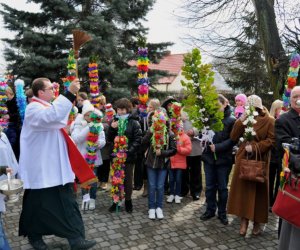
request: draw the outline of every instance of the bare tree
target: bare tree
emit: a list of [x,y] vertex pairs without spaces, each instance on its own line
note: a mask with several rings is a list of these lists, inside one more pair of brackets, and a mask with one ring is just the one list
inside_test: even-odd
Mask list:
[[294,19],[297,12],[291,14],[290,11],[287,15],[287,10],[291,11],[293,8],[288,9],[287,2],[292,3],[296,6],[295,1],[285,0],[251,0],[185,0],[183,8],[184,12],[180,14],[185,23],[199,32],[195,35],[189,37],[203,50],[215,57],[220,58],[225,57],[234,57],[235,42],[233,38],[243,39],[243,16],[250,12],[255,12],[258,23],[258,31],[264,54],[268,76],[273,92],[274,99],[279,97],[279,90],[286,77],[287,67],[288,60],[281,41],[281,33],[277,26],[276,17],[285,22],[289,22]]

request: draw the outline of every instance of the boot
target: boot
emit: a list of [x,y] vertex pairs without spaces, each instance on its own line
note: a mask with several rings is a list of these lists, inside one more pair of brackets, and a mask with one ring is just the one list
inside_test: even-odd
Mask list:
[[132,201],[133,200],[125,200],[125,208],[126,212],[131,213],[132,213],[133,208]]
[[147,197],[148,195],[148,191],[147,180],[145,180],[143,181],[144,189],[142,195],[142,197]]
[[260,225],[260,223],[254,222],[253,226],[252,235],[257,236],[261,234],[262,232]]
[[81,239],[76,242],[76,243],[71,245],[71,250],[84,250],[82,249],[86,250],[93,247],[95,244],[96,246],[96,242],[95,240],[91,240]]
[[117,205],[116,203],[113,203],[109,209],[109,213],[110,211],[111,213],[116,211]]

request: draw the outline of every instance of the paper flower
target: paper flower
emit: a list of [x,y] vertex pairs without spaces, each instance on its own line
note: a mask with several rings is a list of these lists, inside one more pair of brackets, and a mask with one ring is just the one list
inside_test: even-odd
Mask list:
[[300,56],[297,52],[293,52],[290,59],[290,64],[289,71],[287,79],[285,86],[285,89],[282,97],[283,101],[283,106],[282,110],[287,111],[290,103],[290,95],[291,91],[295,86],[297,82],[298,73],[299,69],[300,60]]
[[8,124],[8,114],[7,116],[8,110],[6,104],[7,99],[8,99],[5,92],[8,86],[4,78],[1,77],[0,80],[0,127],[3,128],[7,128]]
[[103,126],[101,122],[103,117],[102,113],[100,113],[92,112],[90,115],[91,121],[89,125],[89,132],[86,139],[87,145],[86,150],[87,152],[84,157],[88,164],[91,169],[93,169],[97,158],[96,152],[98,148],[98,140],[100,132],[103,131]]
[[74,56],[74,52],[73,49],[70,49],[68,58],[67,69],[68,70],[67,75],[64,79],[63,77],[62,79],[64,86],[64,90],[67,91],[69,87],[71,82],[76,78],[76,70],[77,70],[76,66],[76,61]]
[[113,202],[117,204],[124,199],[124,190],[125,168],[125,164],[127,157],[128,139],[125,135],[125,133],[127,126],[128,120],[127,118],[125,119],[119,119],[118,124],[118,134],[115,138],[114,140],[113,159],[111,167],[110,177],[112,186],[111,189],[111,196],[113,200]]
[[15,85],[16,95],[16,99],[19,112],[20,117],[21,119],[22,124],[24,119],[25,114],[25,110],[27,105],[25,92],[24,91],[24,81],[20,79],[17,79],[14,84]]
[[59,83],[55,82],[53,82],[54,96],[55,100],[59,95],[59,90],[60,86]]
[[111,103],[107,103],[105,106],[105,111],[106,121],[109,122],[112,120],[115,113],[114,108],[113,110],[112,105]]
[[100,107],[100,95],[102,95],[99,90],[99,83],[98,68],[98,64],[96,63],[96,59],[95,57],[91,57],[90,60],[90,62],[88,66],[89,78],[90,86],[90,90],[91,102],[94,107],[99,109]]
[[179,137],[183,131],[183,124],[181,118],[181,112],[182,106],[181,104],[177,102],[173,102],[168,105],[168,110],[170,114],[170,125],[171,131],[174,133],[177,143],[179,139]]
[[[148,68],[149,63],[148,52],[148,48],[144,47],[139,47],[138,50],[137,71],[138,69],[138,78],[137,82],[139,86],[138,87],[138,95],[140,103],[139,108],[138,106],[140,113],[141,117],[145,118],[147,115],[147,109],[146,104],[149,98],[148,94],[149,92],[149,87]],[[139,41],[144,41],[145,43],[144,39]]]
[[153,134],[151,140],[152,148],[153,146],[154,150],[163,148],[167,143],[167,133],[168,129],[166,123],[168,119],[167,115],[160,109],[159,109],[155,111],[152,117],[152,124],[150,128],[150,130]]
[[240,139],[242,142],[247,141],[252,141],[254,136],[256,135],[256,133],[253,127],[253,125],[257,123],[256,119],[254,118],[259,115],[258,114],[254,106],[251,105],[251,103],[247,103],[249,104],[245,107],[245,113],[247,114],[247,118],[243,121],[243,125],[247,126],[246,127],[244,131],[243,138],[242,140]]

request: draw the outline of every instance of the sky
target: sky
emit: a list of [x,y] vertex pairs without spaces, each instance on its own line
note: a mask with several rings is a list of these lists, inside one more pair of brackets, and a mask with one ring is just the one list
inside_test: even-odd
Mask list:
[[[157,0],[153,8],[148,14],[146,18],[148,21],[144,21],[144,26],[149,28],[148,36],[147,38],[148,42],[172,42],[174,43],[173,47],[168,47],[172,54],[177,53],[184,53],[189,51],[192,49],[190,46],[183,42],[182,38],[184,38],[189,31],[181,26],[176,15],[179,11],[182,0]],[[26,0],[0,0],[0,3],[4,3],[16,9],[29,11],[36,12],[39,10],[38,6],[32,3],[26,3]],[[9,32],[3,28],[3,22],[1,18],[0,27],[0,38],[7,38],[13,34]],[[5,69],[5,62],[3,58],[4,57],[0,57],[0,72],[3,72]],[[3,53],[4,47],[4,43],[0,40],[0,53]]]

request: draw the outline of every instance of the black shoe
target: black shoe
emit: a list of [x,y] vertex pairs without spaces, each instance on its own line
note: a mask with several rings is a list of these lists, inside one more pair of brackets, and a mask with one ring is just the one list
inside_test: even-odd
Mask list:
[[31,245],[35,250],[48,250],[48,248],[44,241],[41,239],[34,241],[33,241],[29,239],[29,242]]
[[109,212],[113,213],[113,212],[117,211],[118,208],[118,212],[120,210],[120,206],[115,203],[113,203],[109,209]]
[[132,213],[133,209],[132,200],[125,200],[125,208],[126,212],[131,213]]
[[142,186],[135,186],[134,185],[133,190],[140,191],[142,188]]
[[227,216],[220,216],[222,217],[219,216],[218,218],[223,225],[228,225],[228,221]]
[[81,239],[76,242],[76,243],[71,245],[71,250],[84,250],[88,249],[92,247],[96,244],[96,241],[95,240],[91,240]]
[[194,201],[198,201],[200,199],[199,195],[194,195],[192,196]]
[[214,214],[210,214],[212,213],[205,212],[204,214],[200,216],[200,219],[204,221],[208,220],[216,215]]
[[185,192],[186,193],[181,193],[180,196],[182,197],[186,197],[188,195],[188,191],[187,193]]

